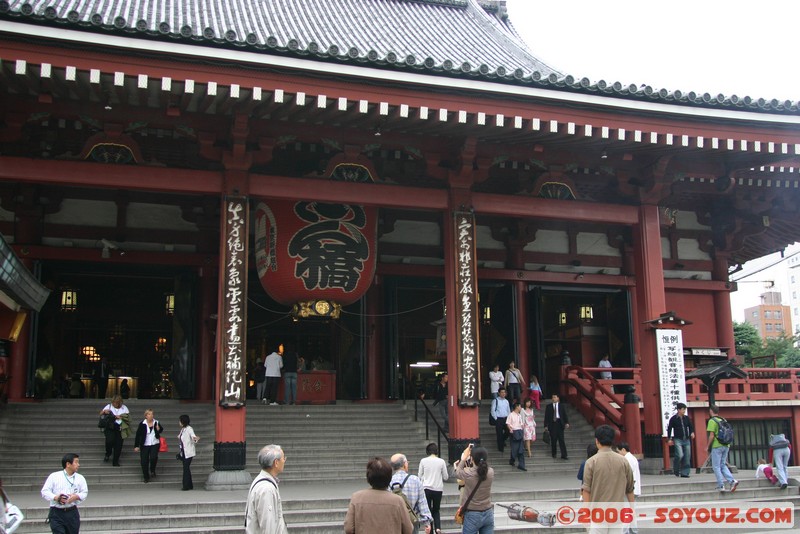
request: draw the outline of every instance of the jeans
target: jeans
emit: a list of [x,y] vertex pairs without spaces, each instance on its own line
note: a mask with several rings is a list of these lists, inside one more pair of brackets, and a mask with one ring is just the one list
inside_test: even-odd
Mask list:
[[447,401],[445,400],[440,402],[436,405],[438,408],[440,416],[440,423],[442,427],[445,432],[449,433],[449,425],[448,408]]
[[462,527],[462,534],[494,534],[494,508],[489,509],[481,512],[477,511],[468,511],[465,513],[464,520]]
[[496,425],[495,429],[496,433],[497,446],[499,451],[502,452],[504,451],[505,441],[509,436],[509,432],[506,423],[507,417],[497,417],[496,420]]
[[522,439],[516,440],[512,432],[510,444],[511,448],[509,463],[513,465],[514,462],[517,462],[517,466],[522,469],[525,469],[524,443]]
[[297,372],[285,372],[284,375],[284,390],[285,404],[287,405],[296,403],[297,391]]
[[712,449],[711,453],[712,461],[712,466],[717,482],[717,488],[720,489],[724,487],[724,482],[727,481],[732,484],[735,480],[727,466],[727,459],[729,451],[729,446],[721,446]]
[[264,381],[256,383],[256,399],[261,401],[264,397],[266,382],[264,378]]
[[674,448],[673,472],[676,476],[678,475],[689,476],[691,465],[691,444],[690,439],[681,439],[673,438]]
[[773,457],[775,464],[776,475],[781,485],[788,484],[788,475],[787,468],[790,457],[790,449],[787,447],[780,449],[775,449],[773,452]]
[[521,390],[521,385],[518,383],[512,383],[508,385],[507,390],[508,393],[507,398],[512,405],[514,401],[522,403]]

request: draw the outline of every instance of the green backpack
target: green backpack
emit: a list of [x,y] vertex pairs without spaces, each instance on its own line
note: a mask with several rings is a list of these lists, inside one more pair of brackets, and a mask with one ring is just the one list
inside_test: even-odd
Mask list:
[[405,478],[402,483],[394,482],[396,483],[391,484],[391,489],[394,494],[400,496],[404,502],[412,524],[416,525],[418,521],[418,517],[413,508],[406,495],[402,491],[408,479],[412,475],[408,474]]

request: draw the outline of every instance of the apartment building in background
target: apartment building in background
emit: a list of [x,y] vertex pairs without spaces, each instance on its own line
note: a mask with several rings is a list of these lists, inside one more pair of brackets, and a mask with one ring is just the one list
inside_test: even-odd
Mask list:
[[794,332],[792,326],[792,309],[788,306],[782,305],[782,293],[775,291],[763,293],[760,297],[761,301],[759,305],[745,309],[745,321],[757,328],[762,339],[766,342],[767,339],[780,337],[785,333],[791,334]]
[[800,334],[800,254],[795,254],[787,259],[788,270],[787,274],[789,291],[789,307],[791,311],[791,319],[794,326],[794,335]]

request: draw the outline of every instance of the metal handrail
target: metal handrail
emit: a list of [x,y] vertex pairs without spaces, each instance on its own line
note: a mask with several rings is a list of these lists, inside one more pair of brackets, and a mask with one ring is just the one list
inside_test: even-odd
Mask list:
[[416,396],[414,404],[414,418],[415,422],[419,422],[418,410],[419,412],[418,405],[421,403],[425,411],[425,437],[426,441],[430,441],[430,430],[429,419],[432,419],[436,426],[437,432],[436,441],[441,457],[443,451],[441,444],[443,438],[448,445],[448,452],[450,449],[450,439],[438,420],[429,407],[422,396]]

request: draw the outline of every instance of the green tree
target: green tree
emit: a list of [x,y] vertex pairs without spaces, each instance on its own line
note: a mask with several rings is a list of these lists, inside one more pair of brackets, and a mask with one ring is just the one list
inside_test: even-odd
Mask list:
[[800,350],[794,345],[798,341],[795,337],[785,334],[780,337],[768,339],[765,345],[764,350],[765,355],[777,355],[778,367],[800,367]]
[[741,356],[747,368],[752,365],[752,357],[761,355],[761,351],[763,348],[763,344],[757,329],[752,325],[746,322],[742,323],[734,322],[733,326],[736,354]]

